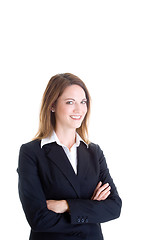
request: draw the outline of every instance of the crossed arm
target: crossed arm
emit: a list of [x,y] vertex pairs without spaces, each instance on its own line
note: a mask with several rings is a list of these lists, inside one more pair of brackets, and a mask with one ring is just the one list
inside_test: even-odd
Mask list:
[[[81,222],[77,222],[77,216],[86,216],[89,223],[100,223],[112,220],[120,216],[121,208],[122,203],[112,179],[109,173],[106,163],[105,158],[102,152],[99,147],[97,149],[100,168],[99,179],[103,181],[98,183],[91,198],[92,199],[79,199],[55,200],[50,200],[46,201],[46,197],[42,188],[37,168],[37,160],[36,153],[31,149],[30,144],[26,144],[21,146],[19,157],[19,164],[17,169],[19,176],[19,194],[26,217],[32,229],[37,232],[59,232],[63,228],[66,233],[70,232],[73,224],[77,225],[78,223],[81,224]],[[68,211],[70,212],[70,220],[68,220],[68,214],[60,214]],[[103,182],[107,184],[102,185]]]
[[[50,210],[57,213],[61,213],[68,212],[69,210],[69,206],[66,200],[48,200],[46,201],[48,210]],[[102,182],[100,181],[97,186],[96,189],[95,189],[93,194],[91,200],[95,200],[100,201],[107,199],[108,195],[109,197],[111,187],[110,187],[108,183],[107,183],[103,185],[102,186]]]

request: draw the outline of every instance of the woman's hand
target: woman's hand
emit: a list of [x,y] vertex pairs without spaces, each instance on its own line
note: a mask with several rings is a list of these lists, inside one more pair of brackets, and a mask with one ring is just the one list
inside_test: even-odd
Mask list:
[[47,203],[47,207],[48,209],[57,213],[63,213],[69,211],[69,206],[66,200],[47,200],[46,203]]
[[[66,200],[48,200],[46,202],[47,204],[47,208],[52,211],[56,213],[63,213],[69,211],[69,206]],[[108,183],[107,183],[103,185],[102,186],[102,182],[99,182],[95,190],[91,199],[92,200],[97,200],[99,201],[104,200],[109,196],[111,187],[110,187]]]
[[95,190],[91,199],[92,200],[97,200],[99,201],[104,200],[109,196],[111,187],[110,187],[108,183],[107,183],[103,185],[102,186],[102,182],[100,181],[97,186]]

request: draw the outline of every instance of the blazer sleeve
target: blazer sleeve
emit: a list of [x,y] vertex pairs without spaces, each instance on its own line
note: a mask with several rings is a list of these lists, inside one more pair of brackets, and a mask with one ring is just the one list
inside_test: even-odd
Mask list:
[[20,199],[28,222],[31,227],[33,231],[40,232],[58,232],[62,230],[67,231],[69,230],[70,221],[68,213],[64,214],[58,214],[52,211],[48,210],[46,203],[46,199],[43,191],[38,173],[37,166],[36,155],[29,146],[25,144],[20,147],[18,168],[17,171],[19,175],[19,181],[18,186]]
[[117,190],[112,178],[111,178],[104,154],[98,145],[96,145],[97,149],[95,154],[97,154],[97,158],[99,162],[100,172],[99,177],[99,181],[102,181],[103,184],[108,183],[111,187],[111,193],[107,199],[101,201],[85,199],[71,199],[67,200],[70,209],[71,221],[72,224],[93,223],[101,223],[109,221],[118,218],[120,215],[122,203],[121,199],[118,194]]

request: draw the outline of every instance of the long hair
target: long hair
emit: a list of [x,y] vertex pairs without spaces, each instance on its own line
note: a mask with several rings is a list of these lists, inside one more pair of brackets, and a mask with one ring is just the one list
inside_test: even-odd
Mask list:
[[83,140],[87,143],[89,143],[88,134],[88,123],[89,119],[90,111],[91,100],[90,95],[86,86],[82,80],[76,76],[70,73],[65,73],[63,74],[58,74],[52,77],[48,83],[48,84],[43,95],[40,112],[39,121],[39,127],[38,131],[33,140],[47,138],[45,137],[50,137],[52,133],[56,126],[56,122],[55,113],[51,111],[52,105],[53,107],[56,103],[57,99],[61,96],[63,92],[68,86],[75,85],[79,85],[84,91],[86,95],[87,103],[87,112],[83,121],[80,127],[76,130]]

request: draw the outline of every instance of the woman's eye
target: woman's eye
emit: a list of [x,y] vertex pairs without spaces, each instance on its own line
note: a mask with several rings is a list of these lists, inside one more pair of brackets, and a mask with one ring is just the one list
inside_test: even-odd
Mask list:
[[66,104],[71,105],[73,104],[73,101],[67,101]]
[[83,104],[87,104],[87,101],[85,100],[81,102]]
[[[67,101],[66,104],[71,105],[75,104],[74,103],[74,101],[70,100],[71,101]],[[81,104],[86,104],[87,102],[88,101],[85,100],[81,101]]]

